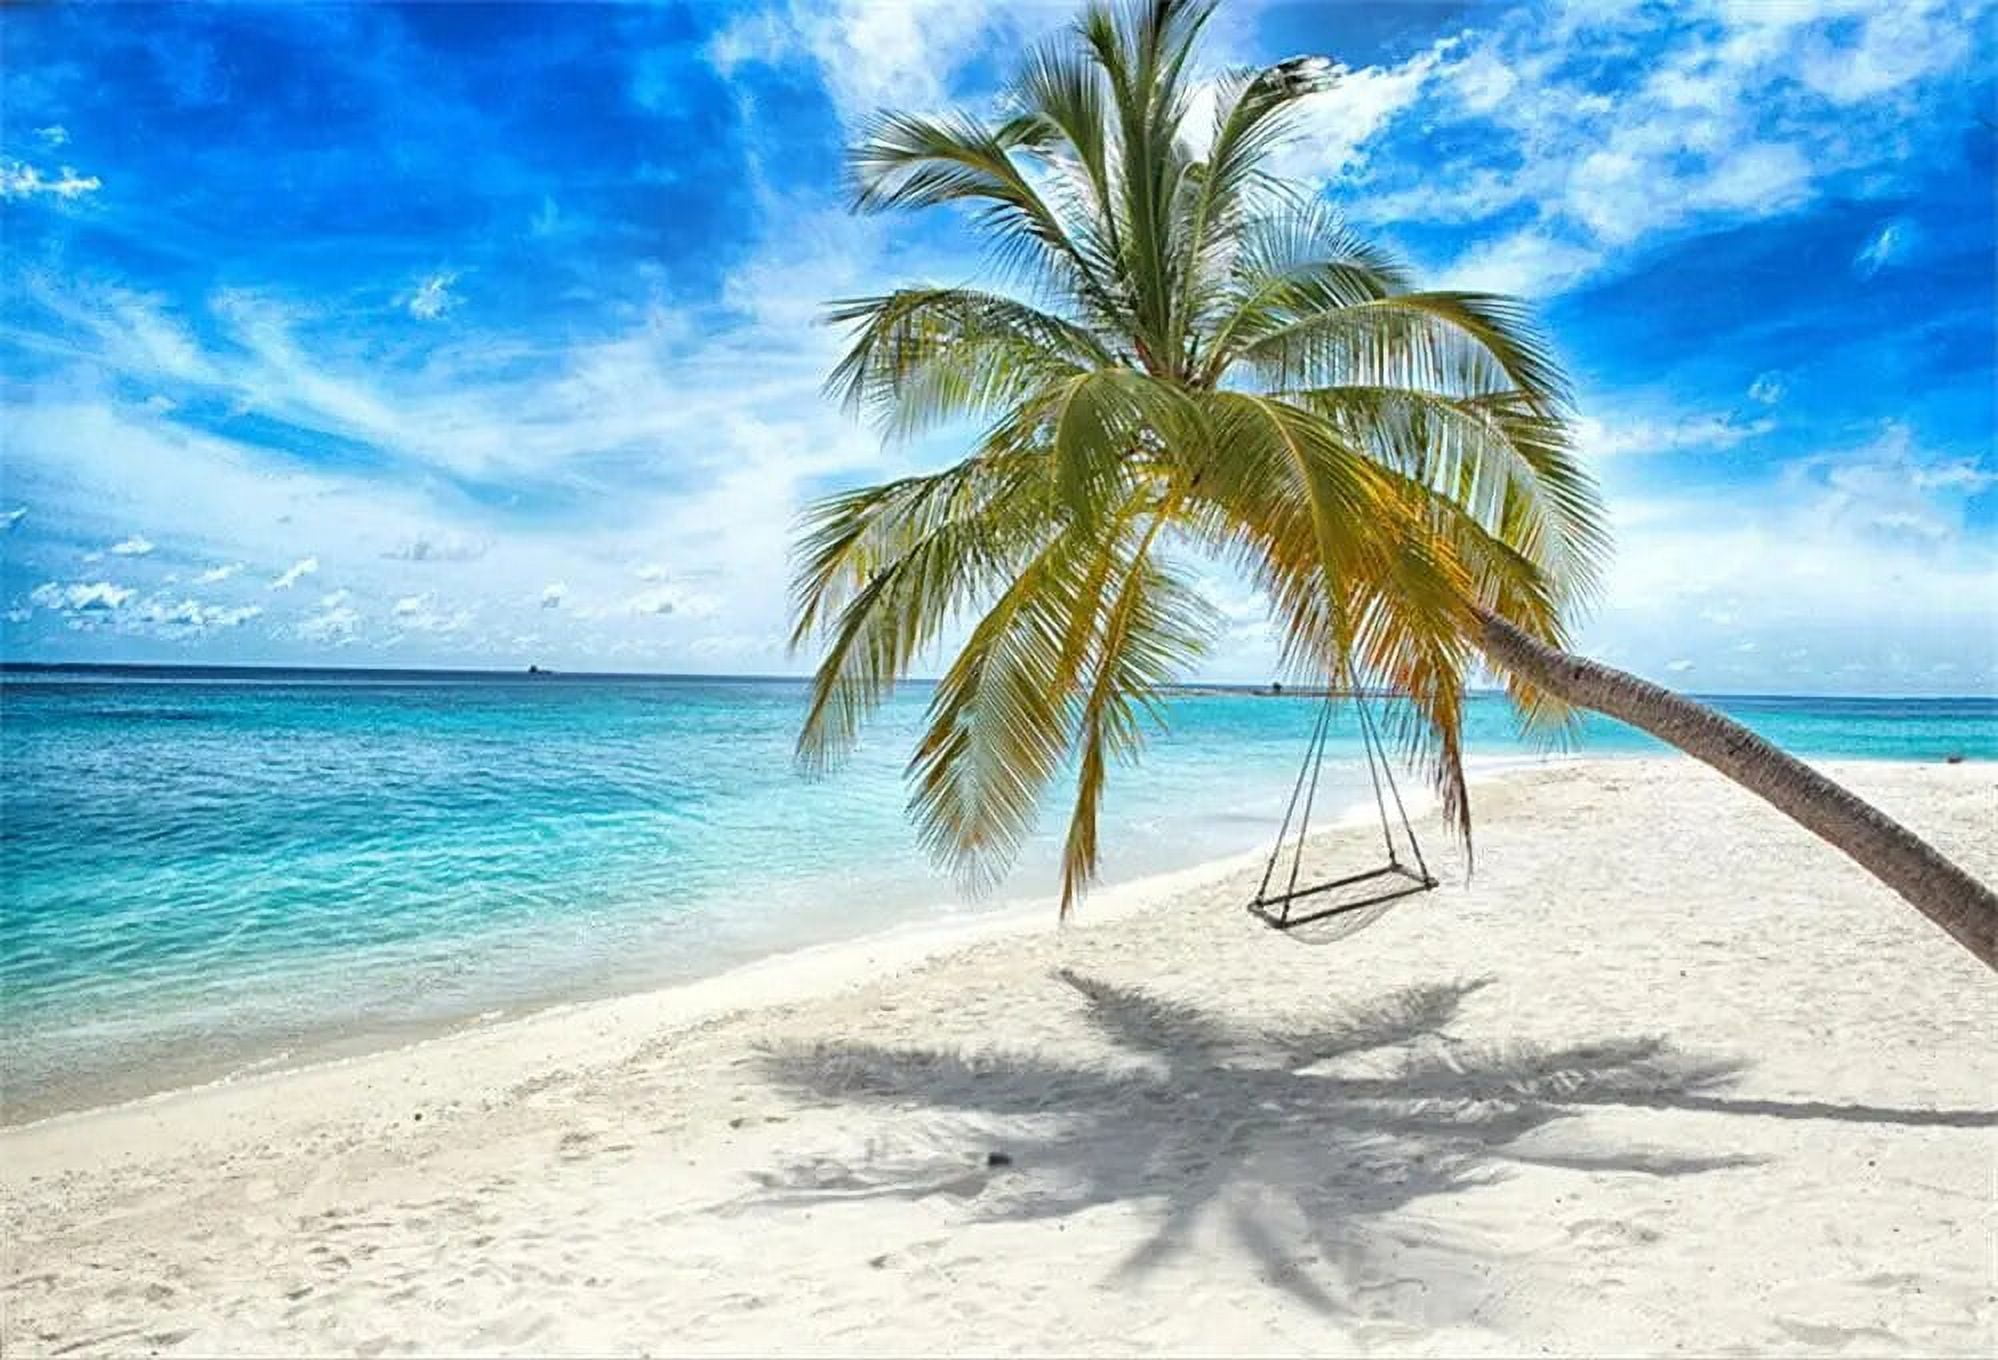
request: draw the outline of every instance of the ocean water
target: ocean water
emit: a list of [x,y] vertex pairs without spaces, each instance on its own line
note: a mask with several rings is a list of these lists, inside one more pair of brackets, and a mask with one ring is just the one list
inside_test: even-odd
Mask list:
[[[4,1120],[11,1121],[330,1052],[378,1045],[501,1012],[705,976],[759,957],[902,923],[972,913],[1054,892],[1059,807],[996,895],[973,903],[923,861],[903,811],[902,770],[928,694],[913,686],[887,707],[846,769],[817,782],[798,776],[789,760],[804,691],[793,681],[338,672],[201,672],[12,672],[0,680],[0,1019],[5,1019]],[[1124,880],[1266,845],[1275,831],[1315,710],[1312,702],[1232,692],[1178,696],[1143,765],[1114,777],[1104,821],[1108,877]],[[1998,700],[1726,699],[1726,709],[1800,755],[1998,759]],[[1474,700],[1466,725],[1478,759],[1532,758],[1546,748],[1521,741],[1502,699]],[[1342,714],[1319,805],[1332,810],[1366,796],[1354,723]],[[1656,750],[1648,738],[1594,719],[1578,735],[1585,754]]]

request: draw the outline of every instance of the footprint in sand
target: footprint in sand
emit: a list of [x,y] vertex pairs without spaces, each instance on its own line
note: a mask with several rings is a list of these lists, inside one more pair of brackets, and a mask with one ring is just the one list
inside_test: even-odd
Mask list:
[[1818,1324],[1780,1316],[1775,1319],[1778,1326],[1793,1338],[1814,1346],[1843,1349],[1855,1342],[1864,1342],[1859,1348],[1861,1353],[1880,1353],[1882,1342],[1896,1351],[1907,1349],[1905,1341],[1894,1332],[1871,1326],[1849,1327],[1832,1324]]
[[1567,1231],[1571,1240],[1605,1248],[1634,1245],[1639,1246],[1651,1245],[1661,1240],[1661,1233],[1641,1224],[1624,1220],[1598,1219],[1583,1219],[1567,1225]]

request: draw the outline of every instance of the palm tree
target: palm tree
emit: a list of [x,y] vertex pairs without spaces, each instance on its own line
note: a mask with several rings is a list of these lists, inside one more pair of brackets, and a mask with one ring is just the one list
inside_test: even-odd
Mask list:
[[1202,80],[1191,61],[1214,0],[1138,0],[1089,6],[1071,34],[1026,56],[1001,119],[883,113],[849,155],[856,207],[867,212],[958,206],[988,241],[1000,287],[918,286],[834,304],[830,318],[853,336],[828,388],[893,437],[973,422],[982,430],[966,458],[942,470],[828,497],[805,512],[798,548],[793,646],[824,643],[798,750],[808,769],[836,762],[868,715],[926,650],[961,636],[911,763],[911,810],[927,849],[976,887],[1004,872],[1053,780],[1072,776],[1074,794],[1062,859],[1064,914],[1097,872],[1097,815],[1110,765],[1136,757],[1165,685],[1184,674],[1213,638],[1215,617],[1187,563],[1215,559],[1243,571],[1268,597],[1289,668],[1387,685],[1408,696],[1400,734],[1468,848],[1470,813],[1462,769],[1461,704],[1480,652],[1496,665],[1529,723],[1560,723],[1578,703],[1640,725],[1731,775],[1845,850],[1997,968],[1998,898],[1913,836],[1716,713],[1564,652],[1567,621],[1590,599],[1609,545],[1597,489],[1572,447],[1569,390],[1549,346],[1520,301],[1490,294],[1420,289],[1393,256],[1353,234],[1320,200],[1272,178],[1265,167],[1303,97],[1326,88],[1337,68],[1311,57]]

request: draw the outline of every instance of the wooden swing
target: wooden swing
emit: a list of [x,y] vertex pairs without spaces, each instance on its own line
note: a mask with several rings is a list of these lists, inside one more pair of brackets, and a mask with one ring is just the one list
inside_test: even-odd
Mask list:
[[[1304,759],[1258,891],[1247,910],[1281,932],[1375,908],[1439,886],[1429,871],[1394,779],[1386,748],[1361,691],[1352,686],[1346,692],[1353,704],[1382,834],[1387,863],[1333,879],[1299,885],[1303,855],[1334,712],[1342,691],[1329,688],[1310,737]],[[1290,868],[1279,892],[1271,888],[1287,848],[1290,852]],[[1390,800],[1399,823],[1399,838],[1387,810]],[[1290,845],[1293,821],[1297,825],[1294,846]],[[1411,863],[1403,858],[1404,843]]]

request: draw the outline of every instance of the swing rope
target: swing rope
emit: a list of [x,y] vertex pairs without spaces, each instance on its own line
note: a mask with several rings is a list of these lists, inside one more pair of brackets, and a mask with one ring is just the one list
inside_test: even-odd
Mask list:
[[[1348,667],[1346,693],[1353,703],[1387,859],[1385,866],[1299,888],[1302,862],[1329,738],[1333,713],[1342,691],[1329,685],[1309,738],[1305,755],[1250,911],[1275,928],[1284,929],[1379,904],[1436,887],[1395,780],[1381,733]],[[1388,808],[1390,800],[1415,863],[1413,868],[1402,863]],[[1293,914],[1294,904],[1343,889],[1354,890],[1344,898],[1312,902],[1306,914]],[[1269,888],[1288,849],[1290,862],[1283,892],[1273,896]]]

